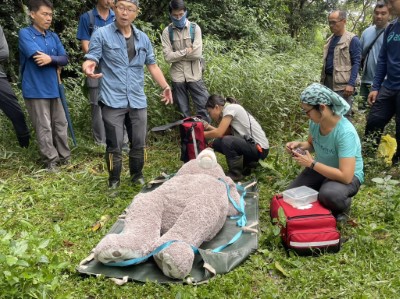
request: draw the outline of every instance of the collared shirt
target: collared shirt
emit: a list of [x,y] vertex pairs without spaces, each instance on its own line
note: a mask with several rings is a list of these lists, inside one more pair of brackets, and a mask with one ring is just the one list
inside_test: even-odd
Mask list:
[[382,85],[391,90],[400,90],[400,24],[397,18],[385,29],[383,42],[378,59],[378,62],[372,88],[373,91],[379,90]]
[[[47,29],[44,34],[41,33],[32,26],[21,29],[19,32],[19,40],[20,62],[22,81],[22,89],[23,97],[27,99],[46,99],[59,98],[59,92],[57,71],[57,67],[66,65],[68,62],[68,58],[65,50],[57,34]],[[42,52],[50,56],[52,60],[50,64],[43,66],[38,66],[34,61],[33,57],[38,51]]]
[[[192,43],[190,33],[190,21],[187,20],[184,28],[180,29],[171,24],[173,32],[172,36],[173,40],[173,44],[171,44],[170,36],[168,26],[163,30],[162,36],[163,54],[166,61],[171,64],[170,74],[173,82],[196,82],[202,79],[202,70],[200,62],[200,58],[202,57],[202,35],[200,27],[196,25],[193,44]],[[187,53],[187,48],[193,48],[192,52]]]
[[134,34],[136,55],[130,62],[128,57],[127,46],[125,38],[118,29],[115,22],[95,31],[90,41],[89,48],[89,52],[85,55],[85,59],[93,60],[97,63],[103,76],[99,81],[99,101],[112,108],[130,108],[141,109],[147,107],[147,102],[144,90],[144,65],[157,64],[151,43],[147,35],[132,25],[132,33]]
[[[368,54],[368,59],[366,59],[365,66],[363,66],[363,74],[361,80],[362,83],[372,84],[375,73],[376,67],[381,46],[382,46],[384,36],[383,32],[374,43]],[[367,51],[371,44],[376,38],[384,29],[384,28],[377,29],[376,25],[372,25],[365,30],[362,34],[360,39],[362,50],[362,56],[365,57]]]
[[93,28],[93,32],[90,32],[90,19],[89,12],[87,12],[81,15],[80,18],[78,26],[77,36],[76,36],[78,40],[85,40],[89,41],[92,34],[99,28],[107,25],[113,23],[113,22],[115,18],[115,14],[110,8],[109,13],[109,14],[106,20],[103,19],[99,14],[96,7],[92,9],[93,13],[94,21]]

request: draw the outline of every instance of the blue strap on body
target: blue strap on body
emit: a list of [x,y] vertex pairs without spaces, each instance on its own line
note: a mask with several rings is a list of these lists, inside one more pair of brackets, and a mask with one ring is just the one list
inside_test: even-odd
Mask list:
[[[176,242],[181,242],[183,241],[173,240],[165,243],[156,248],[156,249],[147,255],[143,257],[126,260],[119,262],[113,262],[104,264],[104,265],[109,266],[118,267],[122,267],[134,265],[139,264],[145,261],[149,258],[157,254],[161,251],[167,248],[171,245]],[[198,248],[192,245],[191,246],[195,254],[198,254]]]
[[[245,213],[245,203],[244,198],[246,194],[246,190],[243,186],[236,184],[237,190],[242,192],[240,199],[239,206],[230,195],[230,188],[228,184],[223,180],[220,177],[219,180],[224,183],[227,189],[228,198],[231,203],[234,207],[240,214],[236,216],[231,216],[230,219],[238,219],[237,223],[236,221],[237,226],[242,227],[246,226],[247,220]],[[165,243],[156,248],[156,249],[147,255],[143,257],[116,262],[106,263],[103,265],[117,267],[122,267],[134,265],[141,263],[145,261],[149,258],[157,254],[161,251],[167,248],[171,245],[176,242],[184,242],[177,240],[173,240]],[[243,230],[240,230],[229,242],[216,248],[211,251],[215,253],[221,252],[224,249],[230,245],[234,243],[242,236]],[[198,254],[199,252],[198,248],[192,245],[191,246],[195,254]]]

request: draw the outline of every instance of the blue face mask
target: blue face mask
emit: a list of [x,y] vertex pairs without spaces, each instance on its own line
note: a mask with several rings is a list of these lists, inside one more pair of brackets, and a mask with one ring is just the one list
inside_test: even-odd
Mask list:
[[171,20],[174,25],[175,26],[180,29],[182,29],[185,25],[186,22],[187,10],[182,17],[183,18],[177,19],[171,16],[170,17]]

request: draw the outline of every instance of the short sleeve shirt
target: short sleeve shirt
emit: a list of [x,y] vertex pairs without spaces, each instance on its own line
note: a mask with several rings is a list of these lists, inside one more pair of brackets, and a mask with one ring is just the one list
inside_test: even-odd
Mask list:
[[310,120],[310,133],[312,137],[313,146],[316,154],[316,161],[335,168],[339,168],[339,158],[346,158],[355,157],[356,162],[355,169],[355,175],[362,184],[364,180],[363,163],[361,152],[361,144],[360,139],[356,130],[349,120],[343,116],[338,122],[333,130],[328,135],[322,135],[320,132],[320,125]]
[[247,135],[248,136],[252,136],[255,142],[259,144],[263,149],[269,149],[269,143],[265,133],[260,125],[251,114],[246,111],[241,105],[237,104],[225,104],[223,111],[223,116],[232,116],[231,127],[232,127],[234,136],[238,136],[242,137]]
[[92,34],[99,28],[112,23],[114,21],[115,17],[115,16],[114,12],[110,9],[109,14],[106,20],[103,19],[98,13],[97,9],[95,8],[93,10],[92,9],[94,22],[93,27],[93,32],[90,32],[90,19],[89,12],[87,12],[81,15],[80,18],[78,26],[77,37],[78,40],[85,40],[89,41]]

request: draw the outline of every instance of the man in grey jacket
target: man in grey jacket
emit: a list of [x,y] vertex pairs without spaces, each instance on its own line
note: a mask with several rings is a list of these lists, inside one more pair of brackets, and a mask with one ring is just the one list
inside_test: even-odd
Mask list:
[[185,118],[192,115],[190,107],[189,93],[195,105],[196,115],[202,116],[206,121],[210,121],[205,106],[209,96],[207,89],[202,79],[202,66],[201,62],[202,54],[202,40],[201,29],[197,24],[189,22],[187,18],[187,10],[183,0],[172,0],[169,4],[169,12],[172,23],[163,30],[162,37],[163,53],[166,61],[171,64],[170,74],[172,78],[172,88],[173,98]]
[[9,50],[8,45],[2,28],[0,25],[0,108],[4,113],[11,121],[14,127],[18,140],[20,147],[29,147],[30,134],[26,123],[24,114],[18,102],[17,98],[8,81],[7,76],[4,69],[3,64],[9,57]]

